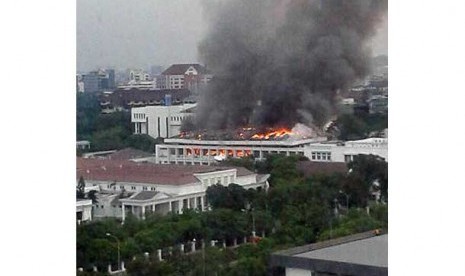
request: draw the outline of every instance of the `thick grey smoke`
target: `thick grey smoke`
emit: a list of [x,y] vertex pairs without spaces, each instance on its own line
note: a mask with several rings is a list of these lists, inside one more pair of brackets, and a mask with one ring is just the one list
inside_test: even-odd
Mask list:
[[286,126],[290,127],[299,122],[309,125],[322,126],[334,112],[335,97],[338,91],[352,84],[354,80],[364,77],[370,71],[369,62],[371,54],[367,41],[375,34],[377,24],[382,21],[387,9],[387,0],[313,0],[222,0],[204,5],[204,11],[209,23],[208,34],[199,47],[201,59],[214,74],[214,78],[200,99],[196,121],[199,128],[219,129],[250,125],[255,126]]

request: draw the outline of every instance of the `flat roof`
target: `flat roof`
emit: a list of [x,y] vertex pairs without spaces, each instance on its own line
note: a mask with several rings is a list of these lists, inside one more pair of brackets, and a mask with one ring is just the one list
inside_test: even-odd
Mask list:
[[348,275],[371,276],[373,275],[388,276],[388,237],[387,233],[381,229],[369,231],[352,235],[287,249],[273,253],[270,257],[270,267],[276,267],[295,268],[322,273],[326,273],[338,275]]
[[294,255],[294,256],[315,259],[334,261],[339,262],[359,264],[380,267],[388,267],[388,235],[387,234],[350,242],[328,247]]
[[318,142],[326,141],[327,137],[316,137],[314,138],[301,139],[275,140],[203,140],[193,139],[173,138],[169,138],[164,140],[164,145],[187,145],[224,146],[298,146]]

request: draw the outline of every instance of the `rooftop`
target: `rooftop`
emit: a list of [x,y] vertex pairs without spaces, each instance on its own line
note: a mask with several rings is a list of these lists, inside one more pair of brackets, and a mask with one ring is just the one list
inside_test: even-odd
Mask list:
[[189,165],[161,164],[143,163],[138,163],[125,160],[93,159],[81,158],[77,158],[76,176],[78,180],[81,176],[86,180],[102,181],[121,182],[140,183],[166,185],[185,185],[200,182],[193,174],[197,174],[237,169],[237,176],[253,175],[254,173],[244,168],[236,167]]
[[308,177],[313,176],[319,174],[346,173],[348,172],[347,164],[343,162],[323,162],[303,161],[299,161],[297,164],[297,170],[304,174],[305,177]]
[[149,157],[153,156],[154,155],[137,149],[131,148],[126,148],[112,153],[105,157],[112,160],[129,160],[133,159]]
[[131,102],[134,103],[141,103],[141,105],[159,105],[165,99],[165,95],[169,94],[172,98],[172,103],[175,104],[183,101],[188,98],[191,94],[190,90],[184,89],[170,89],[158,90],[140,89],[134,88],[129,90],[119,89],[115,90],[112,94],[105,94],[100,97],[100,101],[106,104],[110,104],[113,106],[118,106],[129,107]]
[[337,275],[388,275],[388,235],[381,230],[380,232],[374,231],[370,231],[307,245],[292,248],[274,253],[271,256],[270,262],[272,266],[276,266],[301,269]]
[[354,241],[337,245],[311,251],[295,255],[296,256],[314,259],[328,260],[333,261],[358,264],[381,267],[388,267],[388,234],[382,235]]
[[200,74],[207,74],[207,68],[199,64],[174,64],[169,67],[169,68],[162,72],[162,75],[183,75],[189,68],[190,67],[194,67],[196,71]]

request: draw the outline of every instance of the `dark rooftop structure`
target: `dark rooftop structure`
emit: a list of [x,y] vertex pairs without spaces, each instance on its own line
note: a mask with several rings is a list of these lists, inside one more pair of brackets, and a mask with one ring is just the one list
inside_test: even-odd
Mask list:
[[[312,272],[312,275],[355,275],[359,276],[370,275],[388,275],[388,235],[379,230],[352,235],[340,238],[293,248],[272,254],[270,258],[270,266],[276,267],[286,268],[287,275],[303,275],[304,271]],[[278,272],[274,275],[284,275]]]
[[100,100],[102,107],[121,107],[127,109],[134,107],[138,107],[152,105],[164,105],[165,97],[167,95],[171,95],[172,100],[172,104],[182,104],[186,100],[193,101],[193,97],[191,97],[191,92],[187,89],[169,89],[157,90],[141,89],[133,88],[128,90],[122,89],[118,89],[111,93],[106,93],[101,95]]

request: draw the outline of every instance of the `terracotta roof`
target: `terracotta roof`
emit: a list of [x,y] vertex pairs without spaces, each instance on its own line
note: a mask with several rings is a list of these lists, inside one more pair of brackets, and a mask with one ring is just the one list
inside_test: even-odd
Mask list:
[[162,72],[162,75],[184,75],[185,73],[191,66],[195,68],[199,74],[206,74],[207,72],[206,67],[203,66],[199,64],[174,64],[169,67],[169,68]]
[[154,155],[137,149],[131,148],[126,148],[121,150],[120,150],[106,156],[107,159],[114,160],[128,160],[153,156]]
[[308,177],[319,174],[345,173],[348,171],[347,164],[343,162],[323,162],[303,161],[299,161],[297,164],[297,170],[303,173],[305,177]]
[[91,159],[77,157],[77,180],[81,176],[86,180],[120,182],[128,182],[167,185],[182,185],[200,182],[194,175],[197,173],[205,173],[217,171],[222,171],[230,169],[237,169],[237,176],[250,175],[254,173],[244,168],[227,167],[190,165],[161,164],[143,163],[138,163],[125,160]]

